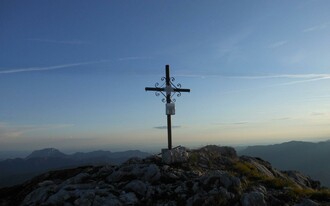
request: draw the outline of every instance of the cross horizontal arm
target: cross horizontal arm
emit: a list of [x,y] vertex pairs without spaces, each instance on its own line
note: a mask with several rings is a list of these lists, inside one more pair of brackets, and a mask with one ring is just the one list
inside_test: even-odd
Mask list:
[[145,91],[165,91],[165,89],[163,88],[147,87],[145,87]]
[[173,91],[176,92],[190,92],[190,89],[184,89],[178,88],[174,88]]

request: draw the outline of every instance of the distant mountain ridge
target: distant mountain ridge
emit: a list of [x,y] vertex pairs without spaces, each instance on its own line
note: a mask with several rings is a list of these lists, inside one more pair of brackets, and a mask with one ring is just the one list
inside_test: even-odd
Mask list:
[[38,158],[42,158],[59,157],[66,157],[67,155],[61,152],[57,149],[53,148],[44,148],[46,149],[36,150],[34,151],[24,159]]
[[117,152],[103,151],[102,150],[89,152],[79,152],[72,154],[66,154],[62,152],[55,148],[44,148],[46,149],[36,150],[31,153],[31,154],[24,158],[7,159],[0,161],[0,187],[8,186],[20,183],[37,175],[50,170],[68,168],[87,165],[114,164],[119,164],[123,162],[132,157],[144,158],[150,155],[149,153],[138,151],[140,150],[130,150],[121,152]]
[[276,168],[283,170],[298,170],[306,174],[311,176],[312,178],[320,180],[323,185],[330,187],[330,140],[315,143],[299,141],[292,141],[279,144],[270,145],[254,146],[250,146],[243,150],[238,152],[241,155],[246,155],[259,157],[264,159],[268,161]]

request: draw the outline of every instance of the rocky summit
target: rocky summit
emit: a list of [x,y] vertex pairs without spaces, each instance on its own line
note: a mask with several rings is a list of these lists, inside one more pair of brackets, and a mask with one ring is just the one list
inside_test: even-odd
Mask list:
[[78,168],[48,172],[17,186],[0,189],[0,205],[80,205],[85,206],[116,205],[166,205],[170,206],[181,205],[234,205],[241,206],[288,205],[305,206],[330,205],[330,191],[326,188],[321,188],[320,183],[296,171],[279,171],[275,169],[267,162],[259,158],[244,156],[237,156],[235,150],[229,147],[207,146],[196,150],[187,150],[186,160],[176,163],[166,164],[160,156],[155,155],[144,159],[133,158],[118,166],[111,165],[78,167]]

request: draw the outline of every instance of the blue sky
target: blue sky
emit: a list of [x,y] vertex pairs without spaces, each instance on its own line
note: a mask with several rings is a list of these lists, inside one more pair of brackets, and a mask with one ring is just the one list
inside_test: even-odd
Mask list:
[[193,147],[208,144],[242,145],[271,143],[293,140],[317,140],[330,138],[330,12],[330,2],[323,0],[269,1],[99,1],[5,1],[0,1],[0,150],[30,150],[53,146],[66,151],[102,149],[116,150],[133,149],[156,150],[167,146],[166,130],[158,128],[166,125],[165,106],[153,93],[144,91],[144,87],[154,85],[164,74],[165,65],[170,64],[171,73],[184,88],[191,88],[191,93],[185,93],[176,101],[176,114],[171,120],[176,127],[173,131],[173,144]]

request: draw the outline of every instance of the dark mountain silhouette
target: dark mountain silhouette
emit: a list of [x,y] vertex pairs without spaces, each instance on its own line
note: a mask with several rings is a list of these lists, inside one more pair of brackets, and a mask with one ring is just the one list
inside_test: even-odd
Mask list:
[[38,150],[34,151],[29,155],[25,158],[21,158],[9,159],[0,161],[0,187],[8,186],[20,183],[24,181],[44,172],[55,169],[61,169],[87,165],[114,164],[119,164],[123,162],[132,157],[138,157],[142,158],[150,155],[150,154],[136,150],[132,150],[120,152],[100,151],[87,152],[85,153],[79,152],[69,155],[65,154],[54,148],[45,148],[47,149]]
[[275,167],[282,170],[298,170],[310,176],[315,179],[320,180],[323,185],[330,187],[330,140],[316,143],[299,141],[293,141],[280,144],[269,145],[261,146],[250,146],[243,150],[239,152],[239,154],[260,157],[271,163]]
[[44,148],[46,149],[36,150],[34,151],[29,155],[24,159],[41,158],[63,158],[67,156],[67,155],[54,148]]
[[325,188],[320,188],[320,183],[296,171],[288,171],[282,172],[275,169],[267,162],[259,158],[244,156],[238,156],[233,148],[210,145],[196,150],[187,150],[181,147],[178,151],[184,151],[175,155],[180,161],[173,164],[167,164],[157,155],[142,159],[138,158],[133,158],[117,166],[111,165],[87,166],[48,172],[38,176],[22,184],[7,188],[0,189],[0,205],[91,205],[95,206],[110,205],[218,205],[265,206],[291,205],[302,206],[329,205],[330,199],[330,190]]

